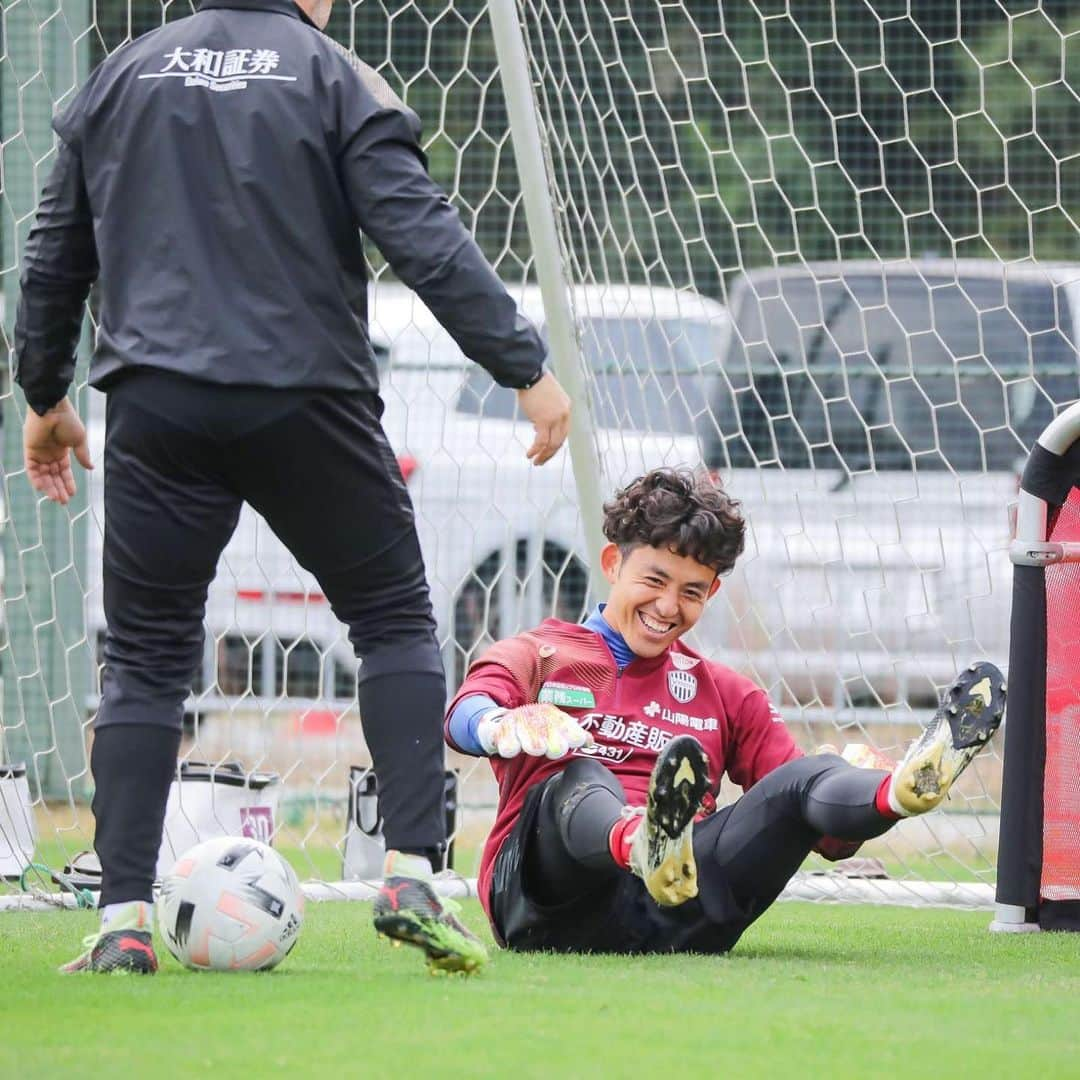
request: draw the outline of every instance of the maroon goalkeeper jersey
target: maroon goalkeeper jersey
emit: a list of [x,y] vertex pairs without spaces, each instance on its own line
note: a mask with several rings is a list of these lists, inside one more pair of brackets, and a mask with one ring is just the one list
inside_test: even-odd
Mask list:
[[[485,694],[504,707],[513,708],[527,703],[550,702],[576,718],[595,738],[595,746],[572,752],[602,761],[619,779],[631,805],[644,805],[651,771],[660,750],[677,734],[691,734],[701,742],[709,758],[711,791],[715,792],[725,771],[744,791],[775,768],[802,755],[764,691],[748,679],[703,658],[679,642],[657,658],[637,658],[619,673],[614,657],[600,635],[584,626],[549,619],[533,630],[495,644],[471,668],[448,711],[448,717],[461,699],[472,694]],[[520,755],[512,759],[489,759],[500,789],[496,820],[483,851],[478,883],[481,901],[490,915],[489,894],[494,860],[520,814],[528,788],[565,768],[566,758],[553,760]]]

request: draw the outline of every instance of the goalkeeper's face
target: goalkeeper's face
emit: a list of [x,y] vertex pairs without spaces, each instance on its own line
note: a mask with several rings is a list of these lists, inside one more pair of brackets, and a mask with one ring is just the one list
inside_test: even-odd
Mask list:
[[719,588],[720,582],[715,569],[667,549],[647,546],[635,547],[624,554],[617,545],[610,543],[602,551],[601,564],[611,589],[604,615],[609,624],[619,631],[633,652],[640,657],[656,657],[697,623],[708,600]]

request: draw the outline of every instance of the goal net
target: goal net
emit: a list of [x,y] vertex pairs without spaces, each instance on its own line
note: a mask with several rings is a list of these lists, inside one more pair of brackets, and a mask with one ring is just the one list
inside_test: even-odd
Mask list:
[[[626,0],[508,5],[526,63],[508,65],[482,0],[339,0],[327,31],[379,71],[423,120],[430,165],[512,292],[558,348],[557,364],[583,376],[582,451],[537,470],[527,466],[528,427],[515,422],[514,398],[465,361],[428,312],[373,257],[372,324],[390,436],[413,498],[451,687],[490,642],[553,614],[576,621],[591,605],[589,535],[599,498],[653,464],[693,464],[713,469],[744,506],[751,526],[747,553],[696,631],[692,645],[764,685],[803,748],[862,744],[898,757],[959,667],[981,656],[1005,665],[1011,577],[1007,552],[1019,464],[1054,413],[1077,397],[1080,178],[1070,141],[1079,22],[1062,4],[957,6],[845,0],[824,4]],[[216,825],[271,838],[313,883],[370,880],[376,827],[349,644],[316,585],[247,510],[209,595],[205,657],[186,711],[187,792],[170,811],[177,838],[197,835],[206,790]],[[38,503],[20,466],[21,398],[4,388],[3,705],[0,734],[0,896],[51,886],[27,862],[60,869],[92,841],[87,760],[102,638],[100,473],[80,477],[80,496],[67,511]],[[16,0],[4,8],[5,51],[0,60],[4,330],[9,348],[22,244],[54,155],[49,120],[100,59],[135,35],[190,12],[187,4],[133,4],[128,0]],[[798,896],[991,906],[1000,795],[1000,757],[992,748],[967,773],[945,808],[866,845],[854,880],[811,863],[793,890]],[[454,869],[472,877],[497,795],[486,764],[450,756],[447,804],[455,827]],[[83,364],[76,393],[100,459],[103,403],[86,385]],[[560,254],[556,276],[534,256],[546,199]],[[549,302],[557,292],[569,307],[574,331],[567,351]],[[541,138],[545,170],[518,167],[530,131]],[[512,107],[514,84],[531,101],[524,113]],[[340,883],[324,895],[364,895]]]

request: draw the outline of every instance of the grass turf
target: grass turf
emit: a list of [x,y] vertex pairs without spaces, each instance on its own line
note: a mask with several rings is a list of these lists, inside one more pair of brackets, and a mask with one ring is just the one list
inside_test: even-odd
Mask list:
[[[987,914],[794,904],[776,905],[728,956],[574,957],[496,953],[481,976],[429,977],[419,952],[375,939],[368,904],[311,904],[299,945],[277,972],[249,975],[211,975],[185,972],[159,944],[163,970],[154,978],[60,977],[52,969],[76,953],[80,937],[96,926],[92,913],[0,914],[0,969],[3,973],[3,1075],[54,1073],[138,1076],[312,1074],[395,1076],[685,1076],[714,1073],[731,1077],[912,1075],[994,1077],[1078,1075],[1076,1003],[1080,998],[1080,938],[1074,935],[990,936]],[[483,916],[475,903],[466,905],[467,920],[478,929]]]

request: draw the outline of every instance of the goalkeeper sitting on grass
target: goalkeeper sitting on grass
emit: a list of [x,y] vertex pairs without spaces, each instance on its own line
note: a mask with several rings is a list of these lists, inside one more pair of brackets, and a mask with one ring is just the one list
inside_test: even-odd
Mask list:
[[[485,847],[479,876],[480,896],[499,941],[512,949],[611,952],[727,951],[776,898],[811,850],[838,858],[888,829],[900,818],[934,809],[1000,723],[1006,698],[1002,674],[988,662],[973,663],[950,687],[936,716],[892,772],[854,767],[833,753],[803,756],[760,687],[681,643],[743,550],[745,526],[737,504],[705,475],[659,469],[637,479],[605,506],[602,568],[611,586],[609,599],[580,626],[553,619],[492,647],[470,670],[448,712],[447,741],[460,752],[490,756],[500,793],[496,822]],[[746,793],[733,804],[717,810],[714,795],[725,771]]]

